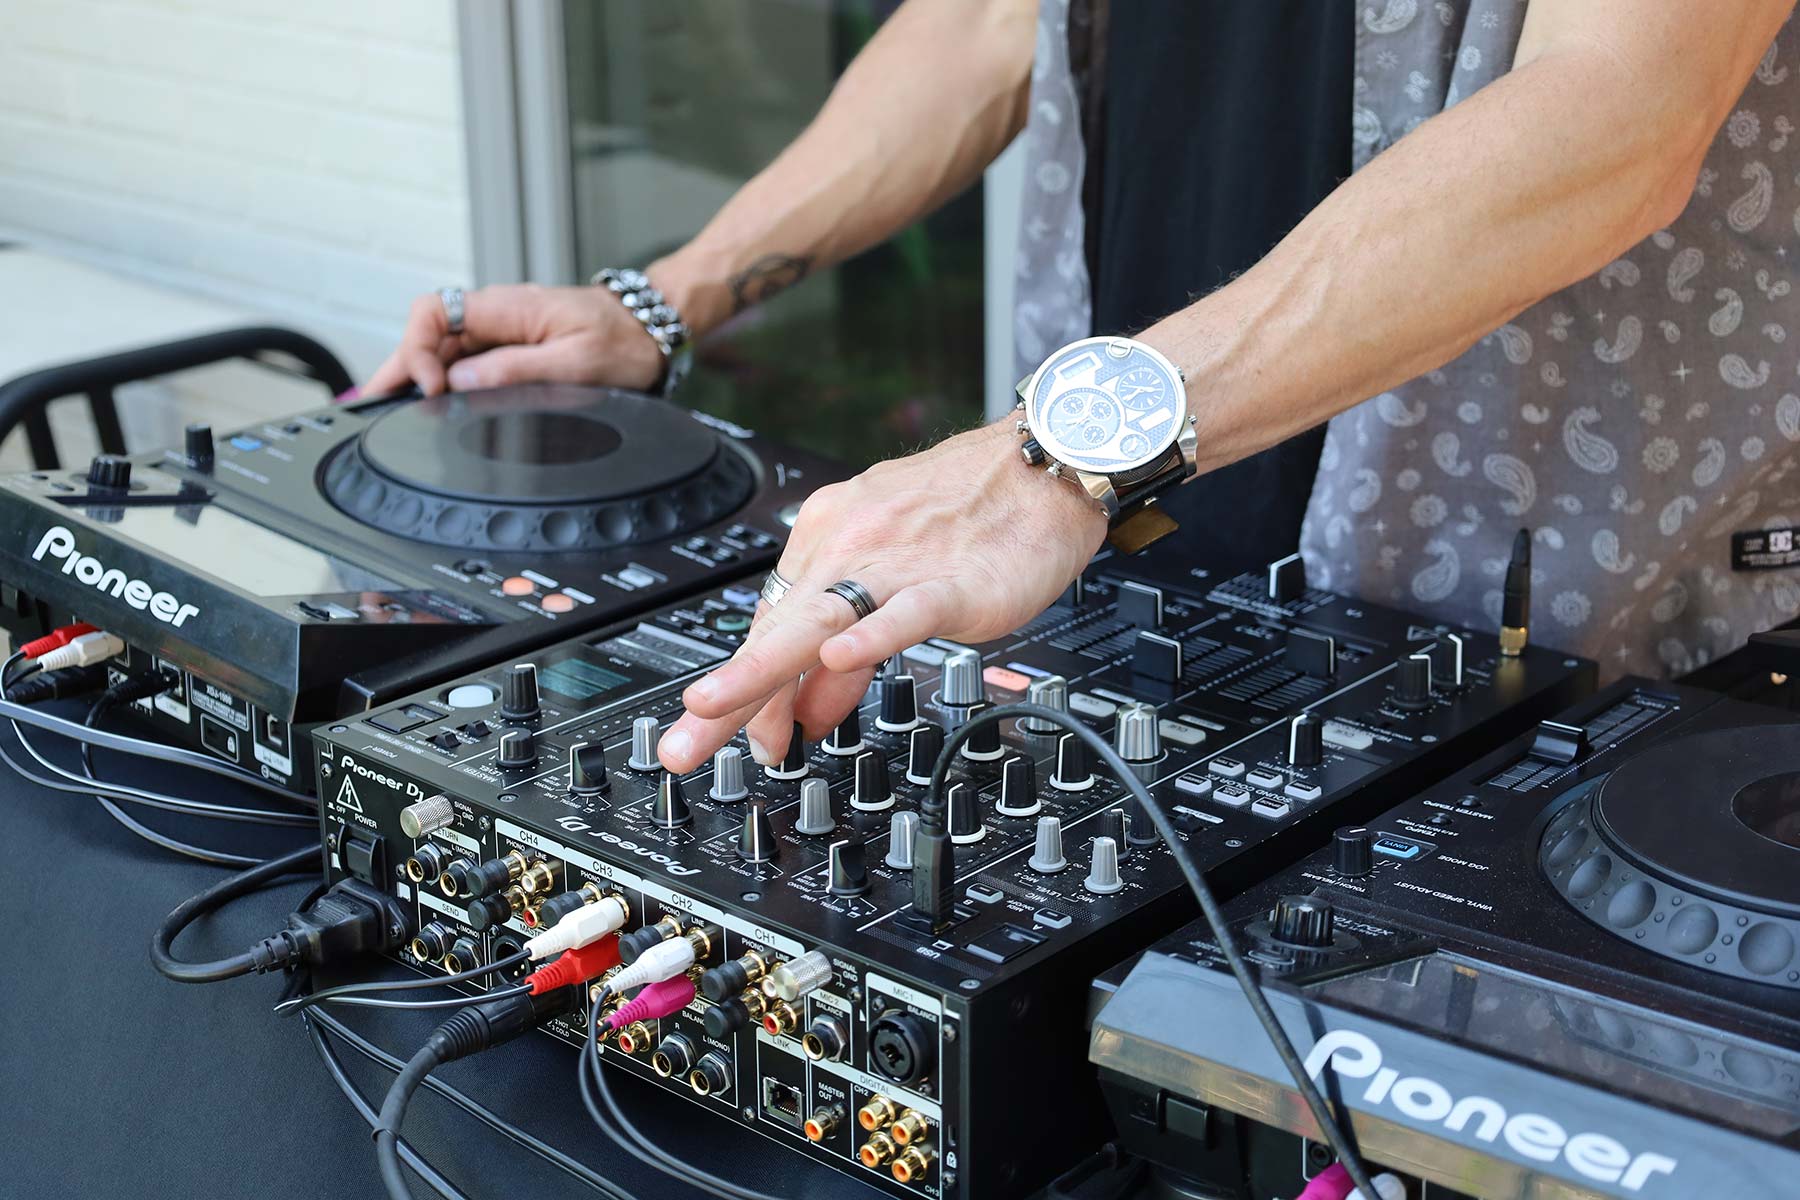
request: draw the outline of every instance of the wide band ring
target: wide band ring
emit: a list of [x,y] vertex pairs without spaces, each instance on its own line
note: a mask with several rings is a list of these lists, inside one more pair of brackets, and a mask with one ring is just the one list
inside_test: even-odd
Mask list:
[[458,287],[446,287],[438,289],[438,294],[446,319],[448,328],[447,332],[451,335],[459,335],[464,332],[465,304],[465,294],[463,289]]
[[771,607],[778,603],[792,587],[791,582],[782,577],[778,570],[772,569],[767,573],[760,590],[761,599]]
[[878,607],[869,591],[855,580],[843,579],[828,586],[825,590],[840,597],[850,604],[856,615],[858,620],[865,619],[874,613]]

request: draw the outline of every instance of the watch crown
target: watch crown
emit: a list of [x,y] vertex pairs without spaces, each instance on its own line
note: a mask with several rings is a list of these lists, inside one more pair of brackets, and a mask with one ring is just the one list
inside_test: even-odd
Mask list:
[[1053,477],[1060,477],[1062,473],[1062,464],[1057,462],[1052,462],[1046,469],[1047,473]]
[[1020,419],[1015,422],[1015,431],[1021,434],[1025,434],[1029,432],[1029,422],[1023,419]]
[[1045,461],[1046,455],[1042,445],[1034,438],[1030,438],[1021,445],[1020,451],[1023,458],[1029,465],[1034,466],[1042,465]]

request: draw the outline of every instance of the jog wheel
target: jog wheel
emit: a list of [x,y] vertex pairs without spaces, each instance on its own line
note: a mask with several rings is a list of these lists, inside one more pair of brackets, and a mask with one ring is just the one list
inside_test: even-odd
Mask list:
[[649,396],[610,389],[544,384],[452,395],[402,404],[381,415],[359,436],[336,451],[323,469],[321,487],[331,503],[364,524],[425,543],[486,551],[595,551],[671,539],[714,523],[744,505],[756,483],[750,458],[686,410]]

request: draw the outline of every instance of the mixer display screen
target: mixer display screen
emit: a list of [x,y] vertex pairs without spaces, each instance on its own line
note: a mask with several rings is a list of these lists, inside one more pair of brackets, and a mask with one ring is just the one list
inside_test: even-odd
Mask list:
[[539,675],[540,683],[545,689],[572,700],[585,702],[632,682],[630,677],[598,666],[592,663],[575,659],[563,659],[550,664]]

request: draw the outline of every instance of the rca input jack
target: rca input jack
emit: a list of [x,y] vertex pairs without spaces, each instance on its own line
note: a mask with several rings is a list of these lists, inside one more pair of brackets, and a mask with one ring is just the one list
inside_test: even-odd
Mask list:
[[439,921],[431,921],[421,928],[409,945],[410,953],[423,962],[435,962],[443,958],[449,950],[452,939],[452,930]]
[[545,896],[556,885],[556,872],[554,867],[540,858],[532,863],[519,878],[518,884],[528,896]]
[[765,1031],[774,1036],[783,1036],[793,1033],[797,1026],[799,1015],[789,1002],[777,1000],[769,1004],[762,1020],[762,1025]]
[[893,1124],[889,1132],[894,1141],[901,1146],[907,1146],[924,1140],[929,1135],[929,1124],[925,1117],[913,1110],[907,1110]]
[[637,1055],[650,1048],[653,1038],[653,1032],[649,1025],[641,1020],[628,1024],[617,1032],[616,1042],[620,1050],[627,1055]]
[[893,1176],[897,1181],[903,1184],[922,1182],[936,1158],[935,1151],[927,1144],[917,1143],[907,1147],[893,1162],[890,1169]]
[[684,1077],[693,1069],[693,1044],[684,1034],[676,1033],[665,1037],[652,1054],[651,1065],[658,1076],[663,1078]]
[[871,1132],[891,1126],[896,1120],[899,1114],[894,1102],[885,1095],[876,1094],[863,1106],[859,1109],[857,1115],[858,1123],[863,1130]]
[[831,1106],[815,1111],[803,1124],[803,1131],[808,1140],[815,1143],[823,1142],[833,1134],[841,1126],[845,1113],[841,1106]]
[[707,1052],[695,1065],[688,1075],[688,1082],[695,1094],[703,1097],[724,1095],[730,1090],[730,1064],[719,1052]]
[[864,1166],[877,1170],[896,1158],[897,1148],[888,1134],[884,1132],[876,1132],[858,1149],[858,1157]]
[[412,883],[419,884],[440,878],[450,860],[450,854],[441,846],[433,841],[418,846],[404,864],[406,876]]
[[815,1061],[834,1060],[841,1056],[847,1045],[847,1031],[842,1021],[835,1016],[821,1015],[814,1020],[802,1037],[802,1048],[808,1059]]

